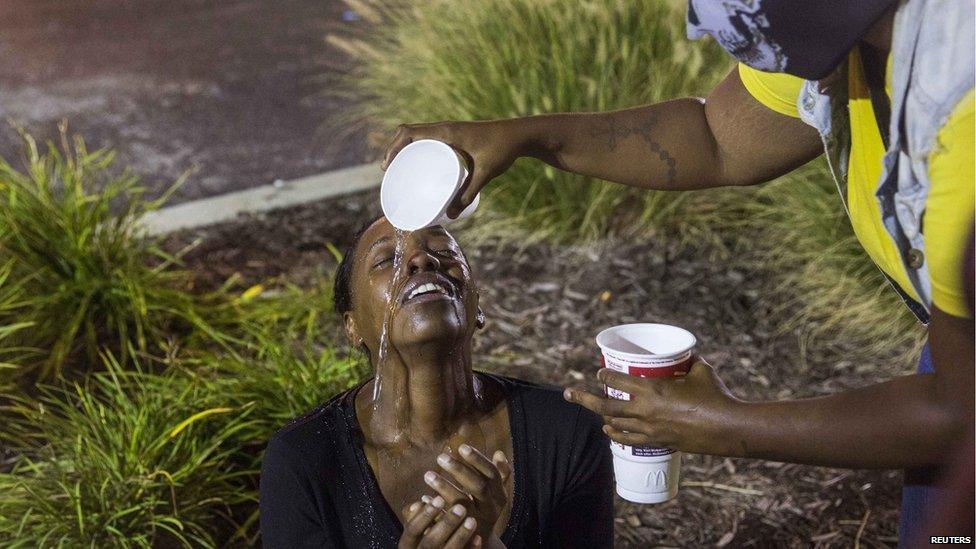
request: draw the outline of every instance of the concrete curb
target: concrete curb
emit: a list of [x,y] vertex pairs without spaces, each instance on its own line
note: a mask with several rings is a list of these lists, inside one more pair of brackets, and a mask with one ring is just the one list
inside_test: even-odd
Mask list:
[[232,220],[242,213],[269,211],[317,201],[332,197],[358,192],[379,186],[382,176],[379,163],[370,163],[301,178],[187,202],[164,208],[146,215],[142,221],[149,234],[160,235],[184,229],[201,227]]

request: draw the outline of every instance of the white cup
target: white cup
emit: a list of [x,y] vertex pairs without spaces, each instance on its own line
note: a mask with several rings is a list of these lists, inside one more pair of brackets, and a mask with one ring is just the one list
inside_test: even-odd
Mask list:
[[[640,323],[615,326],[602,331],[596,336],[596,341],[602,352],[602,362],[605,367],[639,377],[679,377],[688,372],[693,360],[693,351],[696,344],[696,337],[686,330],[674,326],[659,324]],[[611,441],[617,493],[626,500],[638,503],[660,503],[675,497],[678,490],[681,453],[672,449],[634,446],[629,446]],[[606,388],[609,397],[630,401],[630,394],[613,388]]]
[[[464,159],[449,145],[437,140],[425,139],[410,143],[400,150],[390,163],[383,177],[381,188],[381,206],[387,220],[398,229],[410,231],[447,223],[450,219],[445,212],[469,174]],[[472,203],[460,213],[457,219],[469,216],[477,207],[480,198],[477,194]]]

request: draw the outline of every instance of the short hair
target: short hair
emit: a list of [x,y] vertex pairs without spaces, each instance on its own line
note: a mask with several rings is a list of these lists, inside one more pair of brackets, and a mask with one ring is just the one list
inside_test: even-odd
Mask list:
[[376,216],[362,225],[354,236],[352,241],[343,254],[334,279],[333,298],[333,302],[334,310],[341,315],[352,310],[352,299],[351,278],[354,265],[354,261],[355,251],[363,235],[381,216]]

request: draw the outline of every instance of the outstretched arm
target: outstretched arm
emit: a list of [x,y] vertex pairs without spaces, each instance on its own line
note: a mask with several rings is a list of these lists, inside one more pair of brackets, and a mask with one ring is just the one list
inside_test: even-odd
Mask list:
[[467,205],[488,181],[504,172],[519,157],[537,158],[559,169],[638,187],[667,190],[685,190],[760,183],[788,172],[820,154],[822,146],[816,131],[799,120],[773,111],[758,102],[743,86],[736,67],[705,99],[687,98],[611,112],[554,114],[503,120],[472,122],[447,122],[401,126],[387,152],[384,167],[400,149],[414,140],[432,138],[447,142],[467,156],[473,167],[470,180],[451,212],[455,213]]
[[605,369],[598,374],[605,384],[633,394],[631,401],[615,400],[576,390],[566,390],[567,398],[604,416],[606,433],[613,439],[626,444],[668,446],[689,452],[851,468],[903,468],[938,464],[952,444],[971,428],[974,402],[974,365],[973,320],[952,316],[935,309],[930,327],[930,345],[935,373],[904,376],[883,383],[823,397],[772,402],[747,402],[734,398],[709,365],[698,361],[684,378],[678,380],[639,378]]

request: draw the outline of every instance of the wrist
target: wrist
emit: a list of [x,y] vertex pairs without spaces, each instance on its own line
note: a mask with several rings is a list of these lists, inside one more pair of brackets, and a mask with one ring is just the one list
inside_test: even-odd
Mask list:
[[744,458],[749,457],[750,444],[748,438],[752,430],[760,426],[751,419],[754,405],[751,403],[731,396],[727,403],[725,413],[721,415],[721,419],[718,426],[718,434],[712,439],[720,443],[713,454],[728,457]]
[[513,145],[516,157],[529,157],[541,159],[550,158],[561,148],[561,143],[553,131],[555,115],[539,115],[527,117],[508,119],[499,121],[508,140]]

